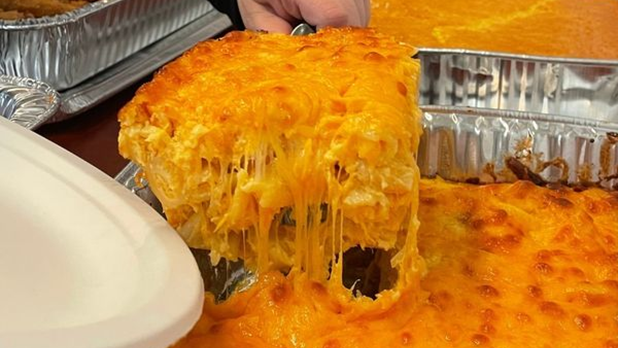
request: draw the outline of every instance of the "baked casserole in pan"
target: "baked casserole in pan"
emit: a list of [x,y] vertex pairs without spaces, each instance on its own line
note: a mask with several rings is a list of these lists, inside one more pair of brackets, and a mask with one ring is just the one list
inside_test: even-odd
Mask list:
[[[220,303],[208,293],[201,322],[176,347],[530,347],[618,347],[618,194],[597,188],[570,188],[563,185],[544,183],[542,188],[529,181],[475,185],[420,178],[416,155],[421,134],[420,112],[416,104],[419,64],[411,57],[415,49],[370,30],[345,28],[324,30],[313,36],[299,37],[259,33],[232,33],[220,40],[204,42],[165,68],[121,111],[120,153],[139,164],[171,223],[192,247],[211,249],[212,261],[243,259],[248,270],[257,273],[257,282]],[[362,281],[346,283],[353,248],[370,249],[375,257],[364,268],[373,278],[374,299],[369,296]]]

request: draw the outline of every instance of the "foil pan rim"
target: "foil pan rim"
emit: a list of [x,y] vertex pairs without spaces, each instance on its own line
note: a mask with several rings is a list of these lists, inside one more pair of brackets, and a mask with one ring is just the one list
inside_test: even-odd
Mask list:
[[203,0],[159,0],[155,1],[143,0],[101,0],[58,16],[10,22],[4,29],[0,25],[0,45],[7,48],[2,50],[4,60],[0,62],[0,74],[31,77],[48,83],[58,91],[75,87],[100,72],[123,60],[213,11],[212,4]]
[[[33,130],[43,124],[57,113],[61,105],[59,93],[48,84],[44,82],[31,78],[5,75],[0,74],[0,91],[3,84],[16,88],[23,88],[24,91],[16,93],[13,98],[17,104],[11,115],[5,115],[10,121],[18,124],[28,129]],[[29,108],[26,112],[19,112]],[[38,109],[43,111],[37,113]],[[26,103],[30,105],[24,105]]]
[[610,121],[598,120],[564,115],[526,111],[522,111],[506,109],[497,109],[477,107],[438,105],[418,105],[423,112],[432,112],[446,114],[446,113],[467,114],[471,116],[480,116],[499,117],[516,120],[521,120],[547,122],[558,124],[565,124],[583,127],[600,128],[618,128],[618,123]]
[[85,5],[72,11],[56,15],[33,18],[29,18],[14,20],[4,20],[0,19],[0,30],[11,31],[18,31],[32,29],[39,29],[54,26],[58,26],[78,21],[82,18],[120,2],[125,0],[111,0],[103,1],[99,0]]
[[460,55],[480,57],[518,60],[522,60],[536,62],[562,64],[589,65],[613,66],[618,68],[618,59],[614,60],[610,59],[578,58],[554,56],[529,55],[525,54],[518,54],[506,52],[475,50],[460,48],[444,48],[418,47],[416,55],[426,55],[430,54],[447,55]]

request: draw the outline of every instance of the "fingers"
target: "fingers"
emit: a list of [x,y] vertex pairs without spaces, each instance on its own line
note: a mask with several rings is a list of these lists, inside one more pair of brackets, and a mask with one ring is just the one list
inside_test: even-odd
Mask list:
[[318,0],[301,0],[296,2],[298,4],[301,16],[306,22],[319,28],[327,26],[346,26],[350,21],[349,14],[344,6],[341,5],[340,1]]
[[363,17],[364,22],[363,26],[368,26],[370,22],[371,16],[371,0],[357,0],[361,2],[361,5],[363,10],[363,14],[362,19]]
[[303,20],[319,28],[327,26],[364,26],[364,9],[361,7],[362,3],[357,0],[296,0]]
[[290,22],[291,17],[276,12],[272,7],[267,4],[262,4],[252,0],[238,0],[239,9],[245,26],[247,29],[289,34],[292,29]]
[[366,27],[368,25],[369,19],[369,10],[370,12],[369,5],[370,7],[369,2],[371,0],[353,0],[354,4],[353,4],[357,10],[358,12],[360,24],[358,26],[362,27]]
[[371,7],[370,0],[238,0],[239,8],[246,28],[253,30],[263,30],[271,32],[290,33],[293,25],[302,20],[319,28],[330,26],[338,27],[343,26],[352,26],[365,27],[369,24]]

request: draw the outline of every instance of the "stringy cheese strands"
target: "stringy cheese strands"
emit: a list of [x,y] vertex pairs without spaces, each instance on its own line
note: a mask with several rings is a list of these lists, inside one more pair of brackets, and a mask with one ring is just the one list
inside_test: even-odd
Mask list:
[[[594,189],[581,192],[537,187],[528,182],[479,186],[446,183],[438,179],[420,181],[415,156],[421,130],[415,100],[419,64],[410,58],[414,50],[366,29],[329,29],[308,37],[233,32],[222,40],[203,43],[159,73],[121,113],[120,149],[123,155],[139,163],[171,222],[191,246],[212,249],[214,257],[242,258],[259,271],[259,281],[248,290],[233,294],[226,302],[216,304],[214,294],[207,294],[202,320],[175,348],[278,347],[328,348],[379,347],[510,347],[618,348],[618,195]],[[395,288],[381,292],[377,301],[354,295],[342,286],[342,263],[336,263],[327,282],[329,263],[347,249],[358,244],[396,251],[390,261],[399,271]],[[286,277],[276,271],[293,267]]]
[[[154,79],[139,90],[136,96],[120,113],[121,128],[119,143],[121,154],[141,165],[154,192],[161,201],[169,221],[192,247],[209,249],[215,262],[221,257],[233,260],[241,258],[261,272],[291,268],[293,272],[322,282],[329,278],[329,263],[348,248],[358,245],[399,251],[391,261],[401,270],[397,289],[417,287],[424,266],[417,254],[416,241],[419,171],[414,159],[421,132],[420,115],[416,102],[419,63],[412,59],[414,49],[377,34],[370,29],[324,29],[319,34],[302,37],[234,31],[221,40],[204,42],[162,70]],[[334,293],[341,289],[341,264],[335,263],[329,285]],[[395,290],[382,296],[399,296]],[[349,293],[342,291],[337,296],[350,297]]]
[[407,306],[404,298],[396,300],[390,310],[383,312],[368,305],[369,301],[354,301],[331,296],[320,284],[301,277],[290,279],[278,274],[269,274],[247,291],[233,295],[227,302],[215,306],[212,295],[207,296],[203,317],[190,334],[174,348],[291,347],[319,348],[404,347],[438,348],[445,347],[618,348],[618,194],[592,189],[580,193],[567,189],[551,190],[534,186],[531,182],[477,186],[422,179],[420,187],[420,211],[419,248],[427,263],[427,275],[421,280],[421,288],[430,296],[415,308]]

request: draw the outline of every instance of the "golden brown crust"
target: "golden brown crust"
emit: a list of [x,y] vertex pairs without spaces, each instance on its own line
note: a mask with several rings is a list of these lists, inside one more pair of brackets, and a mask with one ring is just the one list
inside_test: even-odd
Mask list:
[[419,246],[429,271],[420,284],[430,296],[416,310],[398,301],[386,315],[376,316],[361,303],[333,297],[306,280],[270,275],[246,293],[235,294],[226,304],[214,305],[211,296],[206,301],[203,318],[189,335],[175,348],[304,346],[310,348],[337,347],[503,347],[560,347],[605,348],[616,347],[618,341],[618,196],[598,189],[577,192],[563,187],[558,190],[538,187],[529,182],[477,186],[425,179],[421,181]]
[[12,20],[16,19],[38,17],[51,16],[72,11],[87,4],[87,3],[97,1],[95,0],[0,0],[0,19]]

